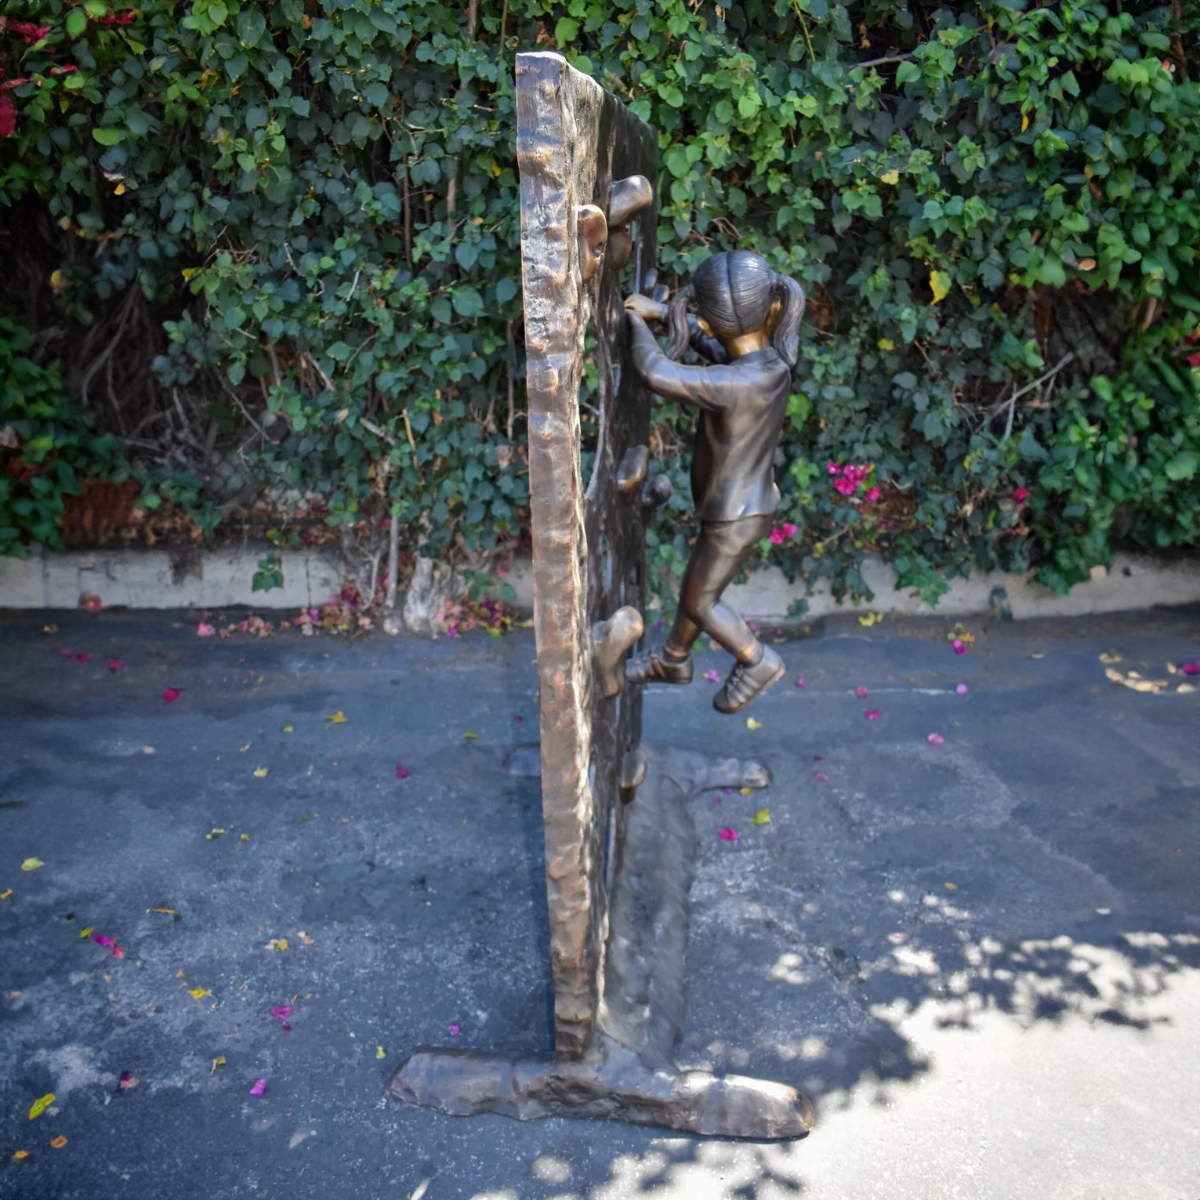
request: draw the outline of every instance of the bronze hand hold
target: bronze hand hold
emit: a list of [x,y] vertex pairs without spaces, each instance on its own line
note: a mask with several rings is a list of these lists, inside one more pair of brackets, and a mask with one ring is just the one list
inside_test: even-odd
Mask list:
[[[704,632],[738,661],[713,703],[719,712],[739,712],[783,675],[782,659],[758,640],[739,615],[720,601],[724,590],[741,568],[756,543],[769,534],[779,494],[774,482],[774,456],[786,411],[792,371],[798,356],[798,330],[806,301],[797,282],[775,272],[762,256],[746,250],[713,255],[699,266],[691,283],[665,306],[644,295],[626,298],[634,368],[652,392],[700,409],[691,470],[693,501],[702,525],[685,573],[674,625],[662,649],[628,664],[627,677],[631,682],[690,682],[690,646]],[[645,321],[666,316],[670,327],[668,351],[661,350]],[[689,346],[711,366],[682,365],[677,361]]]

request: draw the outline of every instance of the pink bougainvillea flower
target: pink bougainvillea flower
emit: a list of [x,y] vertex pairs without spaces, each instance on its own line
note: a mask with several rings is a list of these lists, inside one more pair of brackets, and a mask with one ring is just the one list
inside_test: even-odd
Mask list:
[[790,538],[794,537],[798,531],[798,527],[794,524],[786,521],[782,526],[782,531],[785,537]]
[[723,840],[732,842],[739,839],[739,834],[735,829],[727,827],[718,829],[718,836]]
[[163,690],[162,695],[164,702],[171,703],[177,700],[182,694],[182,689],[172,687],[168,687]]
[[211,637],[215,635],[216,630],[214,625],[202,621],[198,623],[197,632],[198,636],[203,637]]
[[395,772],[396,778],[402,780],[409,777],[410,773],[405,767],[400,764],[396,764]]
[[866,492],[865,497],[866,501],[873,503],[878,501],[881,495],[880,488],[875,485]]
[[928,735],[927,740],[929,743],[935,746],[940,746],[944,744],[945,738],[940,734],[935,732]]
[[757,632],[759,629],[759,624],[753,621],[747,621],[747,625],[753,632]]
[[90,654],[82,652],[74,655],[75,660],[81,663],[86,663],[90,662],[92,657]]
[[450,1022],[448,1027],[450,1036],[453,1037],[458,1037],[461,1033],[461,1028],[459,1024],[455,1022]]
[[734,789],[731,787],[725,787],[724,790],[724,794],[728,795],[732,795],[734,793]]
[[864,715],[867,720],[876,721],[880,719],[881,715],[881,709],[873,709],[871,710],[865,710]]
[[267,1090],[267,1081],[264,1079],[258,1079],[252,1086],[249,1093],[253,1096],[260,1097],[264,1095]]
[[112,947],[112,954],[114,958],[120,959],[124,959],[125,955],[122,947],[118,944],[114,943]]
[[1193,662],[1180,663],[1179,670],[1185,675],[1192,676],[1200,673],[1200,664]]
[[830,461],[827,467],[827,471],[830,476],[835,476],[841,474],[842,470],[841,466],[835,462]]
[[294,1007],[289,1004],[283,1004],[274,1007],[270,1010],[270,1014],[274,1019],[282,1021],[291,1016],[294,1011]]
[[969,692],[969,687],[964,683],[959,683],[955,689],[956,693],[963,696]]
[[514,723],[518,724],[523,723],[523,717],[520,713],[513,716]]
[[852,495],[856,489],[856,484],[844,476],[835,481],[834,486],[835,490],[841,494],[847,496]]
[[97,944],[103,947],[110,947],[115,944],[113,939],[103,934],[94,934],[92,940]]
[[829,778],[827,774],[820,772],[814,773],[814,780],[820,782],[827,782]]
[[956,638],[951,641],[952,648],[957,655],[963,655],[966,651],[965,645],[961,639]]
[[0,93],[0,137],[10,136],[15,132],[16,116],[15,107],[11,98],[6,94]]
[[108,665],[111,672],[116,672],[124,668],[126,664],[122,660],[113,658]]
[[869,694],[868,689],[864,686],[860,686],[856,688],[855,693],[857,698],[864,698]]
[[803,677],[798,677],[795,682],[795,686],[800,689],[804,689],[806,685]]
[[1195,355],[1192,355],[1187,358],[1187,362],[1193,367],[1200,367],[1200,353]]
[[1024,503],[1028,498],[1030,494],[1029,488],[1019,487],[1012,491],[1012,498],[1018,505]]
[[783,531],[778,528],[773,528],[769,536],[769,540],[772,545],[782,545],[785,539]]
[[703,675],[703,679],[708,682],[713,683],[718,683],[722,680],[720,674],[715,670],[708,670]]

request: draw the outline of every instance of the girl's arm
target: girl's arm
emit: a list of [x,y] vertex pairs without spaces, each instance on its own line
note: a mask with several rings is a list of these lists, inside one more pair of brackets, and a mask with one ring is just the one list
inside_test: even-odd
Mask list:
[[711,411],[720,411],[733,407],[744,398],[762,389],[764,380],[759,378],[760,370],[730,365],[692,366],[677,363],[665,355],[643,319],[636,312],[628,312],[631,336],[631,351],[634,367],[645,384],[658,395]]
[[690,334],[689,341],[690,347],[699,355],[712,363],[723,364],[728,362],[726,351],[721,343],[703,333],[694,315],[687,313],[687,320]]

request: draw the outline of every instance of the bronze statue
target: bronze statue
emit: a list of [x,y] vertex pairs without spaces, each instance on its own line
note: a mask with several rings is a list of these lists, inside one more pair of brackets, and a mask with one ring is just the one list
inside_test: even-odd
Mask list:
[[[541,778],[550,973],[554,992],[554,1053],[532,1059],[430,1046],[415,1049],[396,1070],[387,1090],[397,1100],[453,1114],[504,1113],[524,1120],[552,1116],[622,1120],[729,1138],[794,1138],[813,1127],[813,1107],[798,1090],[774,1081],[682,1068],[673,1060],[684,1017],[689,891],[697,846],[689,803],[702,789],[769,787],[770,771],[758,763],[648,747],[641,742],[643,689],[625,686],[625,655],[642,634],[645,572],[644,515],[671,493],[667,477],[648,480],[651,394],[638,372],[657,379],[659,351],[642,324],[646,345],[635,368],[636,323],[626,318],[620,270],[631,267],[633,292],[658,294],[654,270],[660,137],[622,102],[554,53],[534,51],[516,56],[517,155],[521,176],[522,270],[527,363],[530,501],[541,740],[531,767]],[[735,271],[737,301],[724,321],[698,276],[692,291],[708,332],[726,340],[709,348],[713,359],[733,361],[698,373],[715,386],[692,389],[713,411],[707,458],[698,460],[696,492],[710,545],[732,563],[757,536],[774,504],[770,462],[787,392],[787,370],[767,342],[789,326],[794,359],[798,306],[785,286],[753,287],[755,267]],[[579,395],[589,322],[595,334],[597,441],[590,479],[583,478]],[[697,564],[695,612],[714,605],[731,571]],[[736,464],[720,447],[722,413],[738,428]],[[742,624],[733,617],[730,644],[756,646]],[[684,301],[676,307],[680,353],[689,335]],[[666,373],[698,370],[666,364]],[[783,315],[771,325],[774,299]],[[749,379],[770,381],[769,393]],[[730,380],[743,381],[735,399]]]
[[[689,650],[702,632],[736,657],[734,667],[713,702],[718,712],[739,713],[784,674],[781,656],[757,638],[742,618],[719,599],[758,541],[768,536],[780,494],[774,482],[774,454],[786,412],[792,371],[798,357],[798,331],[805,304],[804,292],[795,281],[774,271],[762,256],[748,250],[715,254],[698,267],[692,282],[667,305],[638,293],[626,298],[633,365],[645,385],[658,395],[700,408],[691,473],[693,500],[702,525],[685,572],[674,625],[663,646],[627,663],[626,677],[630,682],[690,684],[694,672]],[[645,320],[665,317],[670,327],[667,353],[660,349]],[[677,361],[689,346],[712,366],[682,365]]]

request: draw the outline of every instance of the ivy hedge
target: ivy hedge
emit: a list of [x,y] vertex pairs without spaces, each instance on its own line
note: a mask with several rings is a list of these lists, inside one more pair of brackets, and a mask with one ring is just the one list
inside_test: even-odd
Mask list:
[[[0,43],[0,222],[36,219],[52,251],[43,282],[61,319],[85,329],[136,290],[158,313],[153,386],[201,415],[193,449],[172,464],[144,453],[145,437],[125,440],[146,492],[184,500],[203,516],[244,483],[319,495],[326,522],[375,530],[390,513],[427,555],[511,546],[527,518],[513,59],[518,48],[557,47],[661,131],[660,269],[677,284],[711,251],[750,246],[802,282],[811,300],[777,473],[785,500],[763,558],[860,597],[863,555],[882,554],[931,601],[970,567],[1036,568],[1045,584],[1065,590],[1120,546],[1194,546],[1200,526],[1200,96],[1196,6],[1135,0],[978,0],[953,7],[915,0],[764,0],[726,6],[683,0],[468,0],[148,0],[135,9],[93,0],[12,0]],[[666,583],[687,557],[689,415],[668,403],[657,410],[653,449],[678,486],[651,535],[653,561]],[[106,406],[91,402],[98,423],[113,428]]]

